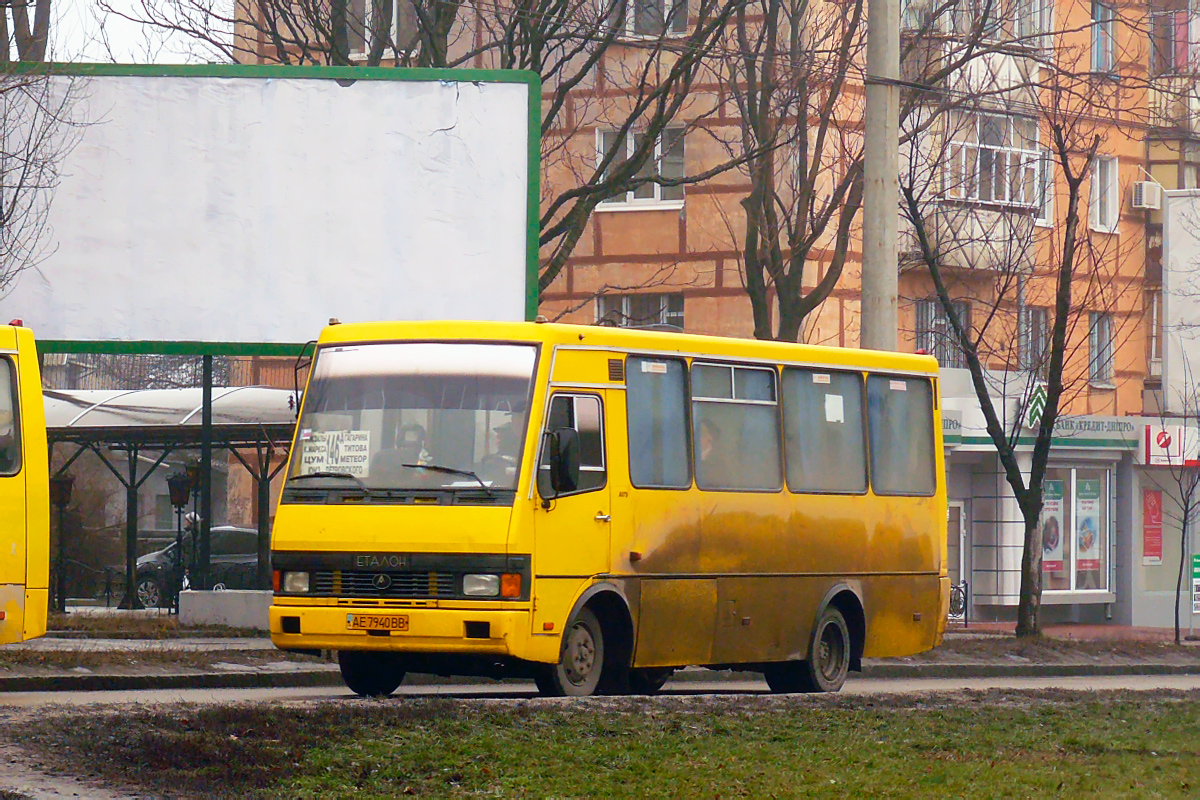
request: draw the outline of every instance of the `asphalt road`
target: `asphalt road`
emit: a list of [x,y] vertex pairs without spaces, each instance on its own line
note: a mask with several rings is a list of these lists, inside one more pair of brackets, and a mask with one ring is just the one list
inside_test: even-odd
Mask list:
[[[841,692],[848,694],[902,694],[997,689],[1025,690],[1058,689],[1075,691],[1200,689],[1200,675],[1135,675],[1128,676],[1027,677],[955,679],[849,679]],[[344,688],[316,687],[310,688],[224,689],[185,689],[97,692],[0,692],[0,708],[33,708],[53,706],[84,706],[141,703],[169,703],[312,702],[354,699],[354,695]],[[515,682],[487,686],[450,684],[402,686],[394,697],[398,700],[410,696],[480,699],[537,699],[538,695],[533,683]],[[704,695],[767,694],[766,683],[759,681],[678,681],[667,684],[661,694],[667,696]]]

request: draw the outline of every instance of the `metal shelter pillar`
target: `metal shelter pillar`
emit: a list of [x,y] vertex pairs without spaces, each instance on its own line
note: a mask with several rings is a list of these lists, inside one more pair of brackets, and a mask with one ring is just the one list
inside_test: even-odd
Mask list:
[[210,589],[212,496],[212,457],[213,427],[212,408],[213,356],[206,354],[203,359],[201,446],[200,481],[200,521],[199,589]]
[[100,460],[126,489],[126,532],[125,563],[126,581],[125,594],[117,607],[124,609],[139,609],[143,607],[137,596],[136,577],[137,544],[138,532],[138,490],[175,448],[167,444],[157,459],[139,479],[137,473],[137,461],[140,449],[137,443],[128,443],[124,445],[128,456],[128,472],[127,476],[115,467],[95,443],[88,445]]

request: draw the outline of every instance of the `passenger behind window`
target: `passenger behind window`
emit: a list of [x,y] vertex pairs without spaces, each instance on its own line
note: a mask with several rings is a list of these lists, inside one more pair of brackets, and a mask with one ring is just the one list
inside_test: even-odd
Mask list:
[[726,484],[726,460],[721,452],[721,431],[711,420],[704,419],[699,422],[699,430],[696,438],[698,446],[696,470],[697,485],[703,488],[719,488]]
[[431,463],[431,456],[425,447],[426,433],[424,427],[416,423],[411,423],[399,427],[393,448],[382,450],[371,460],[370,475],[373,484],[382,485],[400,480],[403,475],[407,484],[411,485],[413,470],[402,465],[409,464],[417,464],[422,465]]

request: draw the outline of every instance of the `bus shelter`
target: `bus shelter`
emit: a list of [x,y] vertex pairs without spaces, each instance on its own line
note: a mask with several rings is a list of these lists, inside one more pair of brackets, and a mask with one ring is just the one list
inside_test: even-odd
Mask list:
[[[202,388],[137,390],[44,390],[48,442],[52,461],[57,447],[65,449],[65,456],[53,477],[65,476],[75,460],[90,450],[126,490],[125,573],[126,592],[120,607],[140,608],[135,587],[140,489],[171,454],[202,450],[206,432],[202,423]],[[269,585],[270,482],[283,468],[294,430],[296,397],[292,391],[259,387],[219,387],[212,389],[212,422],[209,435],[210,447],[228,450],[251,475],[257,495],[258,579],[260,585]],[[197,588],[207,588],[207,563],[200,563]],[[201,537],[208,535],[209,524],[201,524]],[[209,553],[208,542],[202,542],[201,553]]]

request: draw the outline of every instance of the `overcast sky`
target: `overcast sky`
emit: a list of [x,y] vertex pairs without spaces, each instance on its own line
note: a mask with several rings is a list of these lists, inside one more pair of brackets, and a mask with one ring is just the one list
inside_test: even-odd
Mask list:
[[[137,63],[184,63],[206,60],[201,57],[189,55],[190,43],[183,36],[168,37],[159,31],[142,29],[139,25],[111,15],[103,18],[95,0],[58,0],[54,7],[58,20],[53,32],[51,57],[57,61]],[[108,0],[115,7],[133,9],[140,4],[132,0]]]

